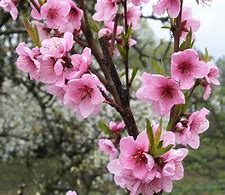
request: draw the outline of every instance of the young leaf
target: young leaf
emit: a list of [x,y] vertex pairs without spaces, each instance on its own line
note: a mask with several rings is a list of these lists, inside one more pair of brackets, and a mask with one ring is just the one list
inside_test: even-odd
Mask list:
[[117,48],[121,56],[124,58],[126,53],[125,48],[117,44]]
[[160,123],[157,130],[155,134],[154,147],[154,148],[158,148],[158,147],[160,140],[162,132],[162,117],[160,120]]
[[151,63],[150,63],[153,70],[154,71],[158,74],[165,75],[166,75],[164,68],[158,61],[152,58],[151,59]]
[[149,141],[149,149],[150,151],[154,150],[154,134],[151,123],[150,122],[148,119],[146,119],[147,133]]
[[192,48],[194,42],[192,40],[192,30],[190,30],[187,35],[185,41],[183,41],[183,42],[180,46],[180,50],[183,51],[187,49]]
[[169,145],[168,146],[164,148],[160,148],[156,150],[154,154],[154,158],[157,158],[166,153],[174,146],[171,144]]
[[90,17],[88,17],[88,22],[91,29],[92,30],[97,33],[98,33],[100,29],[97,22],[96,22]]
[[28,34],[32,40],[33,42],[36,46],[41,47],[41,43],[40,40],[36,26],[33,26],[28,19],[29,18],[27,18],[24,16],[23,22],[26,30]]
[[98,124],[99,128],[106,134],[110,136],[113,136],[113,133],[106,124],[103,120],[100,120]]
[[133,81],[138,72],[139,68],[138,67],[134,67],[132,73],[129,83],[132,84]]

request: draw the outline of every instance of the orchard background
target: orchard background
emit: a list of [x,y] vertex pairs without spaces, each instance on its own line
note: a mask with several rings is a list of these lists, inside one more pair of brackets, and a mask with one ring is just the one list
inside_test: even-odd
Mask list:
[[[102,107],[99,114],[84,120],[78,120],[72,110],[67,109],[53,96],[46,92],[46,86],[38,82],[31,81],[28,75],[21,72],[16,66],[17,55],[15,51],[21,41],[31,42],[23,23],[23,16],[28,17],[30,13],[30,7],[28,1],[19,1],[17,7],[20,14],[16,21],[12,20],[10,14],[1,10],[0,17],[0,174],[0,195],[13,194],[23,195],[28,194],[64,194],[72,188],[82,195],[120,194],[128,194],[112,182],[113,178],[105,167],[109,159],[98,150],[98,139],[108,136],[100,130],[98,122],[103,120],[108,123],[120,117],[113,109],[106,105]],[[185,176],[181,181],[174,182],[173,194],[221,195],[225,193],[225,152],[224,148],[225,140],[225,67],[225,58],[220,48],[221,55],[215,54],[214,47],[208,51],[210,57],[220,70],[220,85],[215,88],[207,101],[202,101],[202,89],[196,90],[192,97],[192,104],[188,111],[193,112],[205,107],[211,111],[208,117],[210,127],[201,138],[201,147],[197,150],[189,150],[189,154],[184,162]],[[168,18],[166,14],[161,16],[152,13],[152,2],[148,7],[143,9],[142,15],[139,23],[140,27],[132,34],[132,38],[138,43],[130,48],[129,60],[131,69],[140,69],[136,75],[140,76],[142,72],[155,72],[159,71],[158,63],[162,58],[165,65],[169,63],[173,50],[173,40],[171,34],[167,28],[159,28],[163,26],[168,26]],[[155,118],[150,106],[139,101],[131,101],[131,107],[135,108],[135,117],[140,128],[145,129],[145,118]],[[209,9],[215,9],[213,4],[220,4],[220,0],[211,2],[212,6],[204,5],[199,5],[193,0],[191,6],[195,7],[195,11],[201,9],[201,13]],[[205,56],[205,50],[197,50],[201,47],[207,47],[208,43],[215,42],[219,39],[212,31],[204,46],[198,45],[194,48]],[[96,2],[92,0],[85,3],[87,14],[91,16],[95,13],[94,6]],[[136,77],[132,85],[136,92],[140,84],[140,80]],[[118,68],[121,78],[124,77],[123,65],[118,62]],[[195,18],[203,21],[210,19],[210,13],[206,18]],[[201,36],[205,31],[200,26]],[[215,26],[209,26],[213,29],[219,24],[215,22]],[[198,33],[196,33],[196,42],[198,42]],[[82,52],[81,48],[77,47],[77,51]],[[163,31],[163,36],[157,33]]]

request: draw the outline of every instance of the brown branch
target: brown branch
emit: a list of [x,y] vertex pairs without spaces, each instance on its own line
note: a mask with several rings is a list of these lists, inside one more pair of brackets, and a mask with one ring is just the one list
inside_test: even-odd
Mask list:
[[113,53],[116,37],[117,33],[117,29],[118,25],[119,15],[117,14],[114,21],[114,24],[112,36],[110,46],[110,52],[113,57]]
[[182,15],[183,5],[183,0],[180,0],[181,4],[180,7],[180,11],[178,16],[175,20],[175,24],[172,30],[174,38],[174,52],[178,52],[180,50],[179,45],[180,47],[180,39],[182,31],[181,22]]
[[17,29],[15,30],[10,30],[0,31],[0,35],[4,35],[17,34],[23,34],[28,32],[24,29]]
[[145,19],[149,19],[161,21],[163,23],[168,22],[169,18],[170,17],[156,17],[156,16],[152,14],[152,15],[147,16],[141,15],[141,18]]
[[89,25],[87,13],[84,4],[84,0],[80,0],[80,6],[84,13],[84,18],[82,22],[81,28],[87,41],[88,45],[100,66],[101,69],[108,83],[107,83],[106,87],[112,95],[114,99],[116,104],[121,108],[120,112],[117,110],[120,114],[122,117],[127,128],[128,134],[136,138],[138,134],[138,130],[132,113],[129,104],[129,97],[123,87],[120,79],[112,59],[108,46],[108,40],[104,37],[100,38],[99,41],[100,41],[101,53],[94,39],[93,38],[92,32]]
[[101,48],[103,53],[104,58],[104,62],[109,71],[114,84],[120,99],[122,108],[120,112],[128,131],[128,134],[136,138],[138,134],[138,130],[132,113],[129,104],[129,95],[128,95],[126,90],[123,87],[120,79],[114,64],[112,59],[111,56],[109,49],[107,45],[107,39],[104,37],[103,37],[99,39]]
[[34,0],[30,0],[30,1],[37,11],[40,12],[40,8]]
[[[129,39],[127,40],[125,40],[125,56],[124,60],[125,68],[126,86],[126,88],[128,95],[128,103],[129,101],[129,86],[130,88],[129,83]],[[124,0],[123,7],[124,5],[124,19],[125,17],[124,22],[126,36],[128,34],[128,30],[129,26],[128,23],[127,8],[127,0]]]

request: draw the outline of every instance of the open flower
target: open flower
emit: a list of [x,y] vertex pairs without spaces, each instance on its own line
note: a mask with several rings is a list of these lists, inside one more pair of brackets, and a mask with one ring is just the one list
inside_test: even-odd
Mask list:
[[194,35],[193,33],[199,30],[200,26],[200,21],[196,19],[192,18],[192,9],[188,7],[184,7],[182,11],[182,15],[181,19],[182,23],[182,32],[181,37],[185,39],[187,35],[190,30],[192,31],[192,36],[194,39]]
[[140,16],[141,16],[141,12],[139,7],[135,6],[132,4],[128,4],[127,11],[127,19],[128,25],[132,25],[132,29],[136,30],[138,28],[139,24]]
[[66,32],[63,37],[63,38],[54,37],[47,39],[43,40],[41,44],[43,46],[40,48],[40,52],[42,53],[44,59],[46,59],[52,57],[58,59],[64,56],[68,52],[72,49],[74,41],[73,40],[73,34],[69,32]]
[[91,115],[96,114],[99,110],[101,103],[105,100],[100,91],[99,87],[101,87],[101,84],[99,80],[93,75],[89,74],[84,74],[81,78],[77,79],[70,80],[66,86],[65,87],[64,104],[69,107],[73,109],[81,118],[86,118]]
[[162,116],[168,114],[173,105],[180,104],[186,103],[185,102],[185,98],[183,94],[180,89],[179,84],[174,80],[170,78],[165,77],[161,75],[152,75],[145,73],[141,76],[141,78],[143,85],[137,92],[136,94],[137,98],[143,101],[152,103],[153,108],[156,114],[157,114]]
[[170,17],[175,18],[177,17],[180,11],[180,7],[181,3],[180,0],[158,0],[157,4],[154,7],[154,13],[159,14],[157,15],[161,15],[166,11],[167,11]]
[[209,113],[209,111],[205,108],[204,108],[199,111],[194,112],[189,116],[187,124],[184,126],[183,127],[180,123],[177,127],[176,137],[176,141],[178,144],[187,145],[188,145],[193,148],[196,149],[200,146],[200,139],[199,134],[200,134],[206,131],[209,127],[209,122],[206,117]]
[[97,21],[109,21],[113,19],[113,18],[116,14],[118,10],[117,0],[97,0],[97,2],[95,6],[96,13],[93,15],[93,19]]
[[88,69],[93,60],[91,53],[91,49],[86,47],[83,51],[83,53],[81,54],[75,54],[70,57],[72,66],[68,68],[65,68],[65,78],[69,80],[81,77]]
[[16,49],[16,51],[19,56],[16,63],[18,68],[24,72],[29,73],[30,78],[38,80],[39,79],[40,63],[37,59],[37,58],[40,54],[40,52],[39,48],[35,48],[31,50],[26,44],[27,43],[21,42]]
[[66,18],[71,8],[70,4],[66,1],[56,0],[48,0],[45,4],[41,6],[41,11],[40,9],[41,16],[46,22],[48,28],[57,29],[64,23],[66,22]]
[[154,166],[154,161],[152,157],[148,154],[149,146],[149,141],[147,135],[145,131],[142,131],[138,136],[136,140],[131,136],[126,137],[121,139],[120,144],[120,153],[121,151],[119,158],[121,165],[125,168],[132,169],[133,171],[134,176],[140,179],[142,179],[146,177],[148,173],[148,171],[152,169]]
[[220,81],[218,80],[219,74],[219,70],[217,66],[212,63],[208,62],[207,64],[209,68],[209,72],[206,76],[205,78],[205,82],[202,82],[202,86],[204,87],[204,92],[203,99],[206,100],[208,99],[211,93],[211,86],[214,85],[220,85]]
[[61,32],[69,32],[73,33],[75,29],[76,30],[79,30],[81,25],[81,20],[83,16],[83,11],[79,8],[78,7],[76,3],[72,0],[66,0],[69,4],[71,7],[69,12],[65,19],[66,19],[65,22],[60,25],[59,30]]
[[171,63],[171,70],[172,78],[180,82],[180,85],[181,89],[189,89],[194,85],[195,79],[200,78],[202,78],[206,76],[209,70],[207,64],[204,62],[199,60],[199,57],[197,52],[193,49],[187,49],[187,50],[174,53],[172,56]]
[[12,0],[1,0],[0,3],[0,7],[1,7],[7,12],[9,12],[13,19],[13,20],[17,20],[16,19],[18,15],[18,11],[16,5],[16,3],[14,3],[18,1]]
[[102,152],[110,157],[110,160],[115,159],[117,155],[117,150],[111,140],[107,139],[100,139],[98,142],[99,150],[102,151]]

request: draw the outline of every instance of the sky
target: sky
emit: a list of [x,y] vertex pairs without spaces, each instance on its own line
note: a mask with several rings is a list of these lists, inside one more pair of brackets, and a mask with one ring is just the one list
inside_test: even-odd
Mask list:
[[[217,59],[225,55],[225,0],[213,0],[210,4],[210,6],[204,5],[206,6],[197,5],[196,0],[184,0],[185,6],[191,7],[193,10],[193,18],[200,19],[201,25],[200,30],[196,34],[196,41],[195,46],[199,49],[203,51],[207,48],[210,54]],[[156,21],[150,20],[149,22],[151,27],[154,31],[156,38],[161,39],[169,39],[168,30],[161,28],[162,24]],[[150,4],[145,7],[143,11],[144,14],[147,15],[152,13],[152,5],[158,1],[154,0],[150,0]]]

